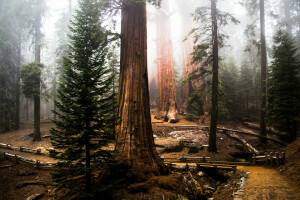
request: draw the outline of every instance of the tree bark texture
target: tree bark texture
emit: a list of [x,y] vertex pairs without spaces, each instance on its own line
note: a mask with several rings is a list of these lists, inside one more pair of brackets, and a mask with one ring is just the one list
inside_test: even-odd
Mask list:
[[172,46],[170,34],[170,20],[168,14],[168,2],[163,2],[162,7],[157,13],[157,59],[158,75],[159,97],[158,118],[161,118],[171,123],[176,123],[178,120],[177,114],[176,95],[175,81],[174,64],[173,59]]
[[[261,109],[260,124],[260,135],[265,136],[266,136],[266,124],[265,120],[266,112],[266,80],[267,56],[266,49],[265,30],[265,17],[264,4],[264,0],[260,0],[260,26],[261,34],[260,32],[261,42],[261,104],[260,111]],[[266,143],[266,140],[262,139],[261,141],[262,143]]]
[[120,151],[117,157],[117,159],[122,161],[123,165],[128,167],[127,176],[137,179],[143,179],[148,175],[155,174],[157,175],[168,172],[155,149],[151,121],[149,99],[147,61],[147,39],[146,16],[146,4],[129,1],[124,1],[122,9],[121,34],[121,59],[120,66],[119,89],[118,102],[119,100],[118,116],[122,121],[117,127],[117,134],[116,149]]
[[[39,94],[34,95],[34,130],[33,141],[41,141],[40,126],[40,91],[39,89]],[[41,61],[40,56],[41,58],[41,13],[39,12],[35,21],[35,61],[36,63],[40,63]],[[40,88],[40,83],[39,81],[37,88]],[[39,74],[39,79],[41,79],[41,74]]]
[[213,61],[212,68],[213,72],[212,83],[212,98],[211,119],[210,125],[209,142],[209,151],[212,152],[217,152],[216,139],[217,124],[218,118],[218,37],[217,39],[218,33],[217,19],[216,17],[217,13],[216,6],[216,2],[215,0],[211,0],[211,6],[212,26],[212,33],[213,53]]

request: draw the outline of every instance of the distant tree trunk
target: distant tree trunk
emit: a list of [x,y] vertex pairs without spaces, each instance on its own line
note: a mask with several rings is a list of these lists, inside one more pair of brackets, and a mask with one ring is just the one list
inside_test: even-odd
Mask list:
[[[264,4],[264,0],[260,0],[260,26],[261,34],[260,32],[261,42],[261,105],[260,110],[261,108],[260,125],[260,135],[265,136],[266,136],[266,125],[265,121],[266,111],[266,78],[267,58],[266,50],[265,31],[265,23]],[[261,139],[262,144],[263,143],[267,143],[265,139]]]
[[19,44],[18,49],[18,61],[16,69],[16,95],[15,93],[16,99],[16,105],[15,122],[15,129],[18,130],[19,130],[20,126],[20,73],[21,61],[21,57],[22,33],[20,29],[19,31],[18,40]]
[[54,117],[53,115],[55,122],[56,120],[56,114],[57,108],[55,104],[55,103],[57,99],[57,86],[56,82],[57,80],[57,76],[56,72],[54,77],[53,84],[53,96],[54,102],[53,100],[54,104],[53,107],[54,113]]
[[[39,94],[35,95],[34,96],[34,132],[33,141],[41,141],[40,124],[40,91],[39,89]],[[40,60],[41,52],[41,13],[39,12],[35,22],[35,61],[36,63],[40,63],[41,59]],[[37,87],[38,88],[40,88],[40,80]],[[41,74],[39,74],[39,79],[41,79]]]
[[162,118],[166,121],[171,123],[175,123],[178,121],[177,112],[176,98],[175,77],[174,66],[172,49],[172,45],[170,37],[170,25],[169,16],[164,12],[168,12],[168,2],[164,2],[163,5],[164,10],[159,10],[157,14],[157,60],[158,74],[159,96],[159,107],[158,118]]
[[212,25],[212,31],[213,51],[213,64],[212,68],[213,72],[212,83],[212,98],[211,119],[210,125],[209,142],[209,151],[212,152],[217,152],[216,139],[217,124],[218,118],[218,39],[218,35],[217,16],[216,18],[217,13],[216,6],[216,2],[215,0],[211,0],[211,5]]
[[122,8],[121,35],[121,59],[120,66],[119,89],[118,101],[119,101],[118,115],[121,119],[121,123],[117,128],[117,134],[116,149],[120,151],[116,159],[123,161],[122,164],[128,167],[127,176],[138,179],[145,179],[146,175],[167,173],[167,171],[163,163],[155,149],[151,121],[149,99],[147,63],[147,43],[146,8],[146,4],[140,3],[133,1],[124,1]]
[[[192,58],[193,57],[191,54],[193,51],[193,44],[194,46],[193,36],[189,34],[192,29],[195,28],[195,24],[189,10],[191,5],[186,3],[185,1],[178,1],[181,12],[182,30],[181,28],[182,34],[182,41],[183,39],[182,46],[182,76],[183,80],[186,80],[193,71],[197,70],[200,66],[200,64],[191,64]],[[183,96],[182,94],[183,101],[186,101],[189,97],[195,90],[200,88],[202,84],[202,80],[192,80],[183,86]],[[202,109],[204,108],[199,108]]]

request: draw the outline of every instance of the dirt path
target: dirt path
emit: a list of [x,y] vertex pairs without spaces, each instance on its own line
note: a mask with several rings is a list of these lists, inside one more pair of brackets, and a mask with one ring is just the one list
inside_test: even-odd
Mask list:
[[296,200],[300,199],[300,185],[293,183],[286,177],[282,175],[275,169],[265,167],[261,167],[255,166],[254,167],[248,166],[239,166],[238,169],[245,171],[250,172],[246,180],[245,189],[245,193],[243,199],[246,200]]

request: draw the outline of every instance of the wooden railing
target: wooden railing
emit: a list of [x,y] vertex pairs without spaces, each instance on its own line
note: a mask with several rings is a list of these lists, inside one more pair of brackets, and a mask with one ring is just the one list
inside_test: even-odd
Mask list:
[[3,155],[4,159],[14,159],[16,163],[22,162],[25,163],[33,165],[38,169],[43,168],[41,167],[46,168],[44,167],[49,168],[54,167],[56,163],[46,162],[42,162],[38,160],[31,159],[29,158],[23,157],[17,154],[12,154],[4,152],[2,155]]

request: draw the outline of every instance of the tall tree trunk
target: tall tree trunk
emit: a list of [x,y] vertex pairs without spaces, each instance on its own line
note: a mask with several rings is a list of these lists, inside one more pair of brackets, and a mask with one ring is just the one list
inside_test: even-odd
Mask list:
[[168,12],[168,1],[163,2],[163,6],[164,10],[160,9],[157,14],[157,60],[158,74],[159,96],[159,111],[158,118],[162,118],[166,121],[171,123],[175,123],[178,121],[177,112],[176,98],[175,79],[174,64],[173,60],[172,45],[170,37],[170,20],[167,12]]
[[216,2],[215,0],[211,0],[211,6],[212,26],[212,31],[213,51],[213,64],[212,68],[213,72],[212,83],[212,98],[211,119],[210,125],[209,142],[209,151],[212,152],[217,152],[216,139],[217,124],[218,118],[218,39],[218,35],[217,16],[216,18],[217,13],[216,6]]
[[[267,58],[266,50],[265,31],[265,21],[264,4],[264,0],[260,0],[260,26],[261,34],[260,32],[261,42],[261,105],[260,110],[261,108],[260,125],[260,135],[265,136],[266,136],[266,125],[265,121],[266,111],[266,78]],[[267,143],[265,139],[261,139],[262,144],[263,143]]]
[[18,61],[16,69],[16,89],[15,93],[16,91],[15,97],[16,95],[16,105],[15,122],[15,129],[18,130],[19,130],[20,126],[20,73],[21,61],[21,57],[22,39],[22,33],[20,28],[18,35],[19,33],[18,38],[19,45],[18,48]]
[[[40,90],[38,90],[39,92],[38,94],[34,95],[34,132],[33,141],[41,141],[40,124]],[[36,63],[40,63],[41,59],[40,60],[41,52],[41,13],[39,12],[35,22],[35,61]],[[40,80],[37,87],[38,88],[40,88]],[[41,74],[39,74],[39,81],[41,78]]]
[[116,149],[120,151],[116,159],[123,161],[122,163],[129,168],[127,171],[127,176],[131,176],[140,179],[144,179],[147,174],[161,174],[167,172],[163,163],[155,149],[151,121],[149,99],[147,63],[147,44],[146,11],[146,4],[140,3],[133,1],[124,1],[122,8],[121,35],[121,54],[118,102],[119,100],[118,116],[121,120],[120,124],[117,128],[117,134]]
[[86,126],[86,129],[89,131],[85,133],[85,147],[86,147],[85,151],[86,155],[85,154],[86,164],[86,182],[86,191],[87,193],[91,192],[91,168],[90,164],[91,160],[90,143],[90,135],[89,137],[90,131],[90,123],[91,122],[87,121],[85,122]]
[[55,122],[57,118],[56,114],[57,108],[55,103],[57,99],[57,82],[56,84],[57,78],[57,74],[56,72],[54,77],[53,84],[53,94],[54,102],[53,100],[54,104],[53,107],[54,113],[54,117],[53,115]]

